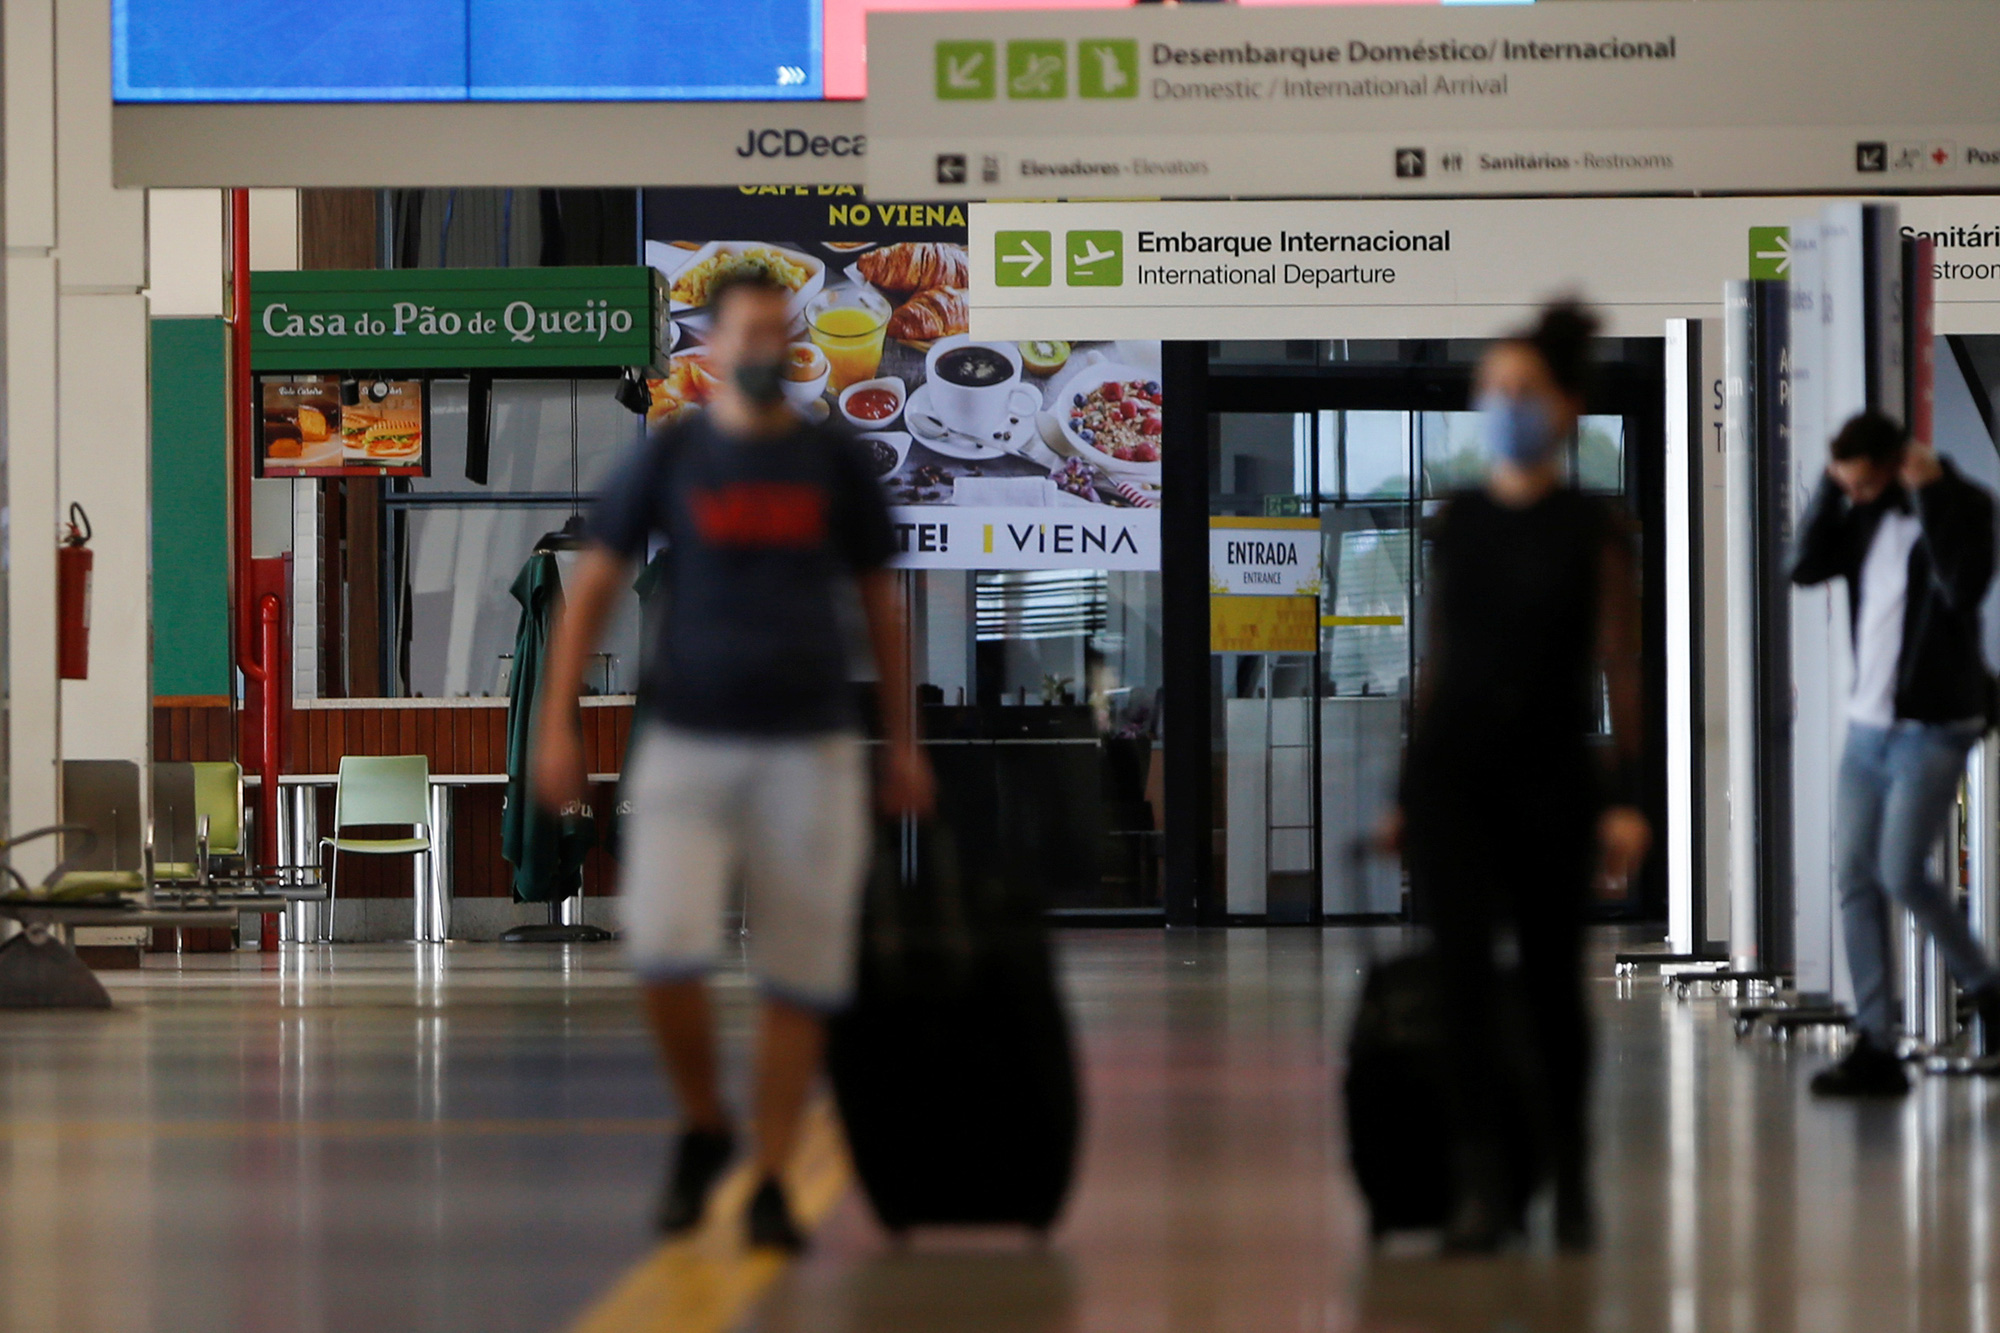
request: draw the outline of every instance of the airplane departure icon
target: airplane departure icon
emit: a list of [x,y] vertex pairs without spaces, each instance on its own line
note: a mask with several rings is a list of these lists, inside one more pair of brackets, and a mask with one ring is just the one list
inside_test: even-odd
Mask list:
[[1074,287],[1093,286],[1120,286],[1123,282],[1123,233],[1116,230],[1073,230],[1066,233],[1066,284]]
[[1115,257],[1119,252],[1114,249],[1099,250],[1094,241],[1086,239],[1084,254],[1071,256],[1073,267],[1079,269],[1089,268],[1104,259]]

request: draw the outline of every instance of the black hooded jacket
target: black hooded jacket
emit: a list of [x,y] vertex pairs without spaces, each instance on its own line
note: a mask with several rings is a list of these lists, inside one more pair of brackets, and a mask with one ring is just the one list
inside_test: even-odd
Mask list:
[[1843,577],[1848,585],[1851,640],[1858,631],[1861,569],[1885,511],[1908,504],[1920,522],[1921,534],[1910,552],[1901,648],[1897,665],[1894,705],[1896,718],[1930,724],[1991,717],[1993,687],[1981,651],[1980,607],[1995,568],[1994,501],[1983,488],[1964,479],[1948,461],[1940,460],[1944,475],[1912,493],[1895,484],[1868,505],[1853,505],[1831,477],[1824,478],[1803,522],[1791,582],[1806,587]]

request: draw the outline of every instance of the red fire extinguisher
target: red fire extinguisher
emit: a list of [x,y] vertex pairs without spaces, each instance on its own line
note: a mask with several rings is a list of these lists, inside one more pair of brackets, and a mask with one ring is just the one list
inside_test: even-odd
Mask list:
[[71,503],[67,531],[58,552],[59,637],[58,650],[59,676],[63,679],[83,680],[88,676],[91,589],[94,555],[86,546],[93,533],[87,516],[79,504]]

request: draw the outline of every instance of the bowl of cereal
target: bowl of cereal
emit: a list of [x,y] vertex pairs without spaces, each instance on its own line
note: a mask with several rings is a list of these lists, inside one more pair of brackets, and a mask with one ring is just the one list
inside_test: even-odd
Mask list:
[[1050,408],[1071,451],[1109,473],[1152,479],[1159,479],[1163,423],[1161,383],[1156,375],[1128,365],[1106,362],[1089,367],[1066,384]]

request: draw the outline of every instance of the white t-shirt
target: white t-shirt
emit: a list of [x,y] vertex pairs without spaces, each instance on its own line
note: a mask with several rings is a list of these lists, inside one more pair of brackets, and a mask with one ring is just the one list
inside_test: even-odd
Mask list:
[[1887,728],[1895,722],[1895,696],[1898,666],[1902,645],[1910,555],[1922,529],[1915,514],[1890,509],[1882,517],[1863,563],[1860,580],[1853,688],[1848,712],[1851,721]]

